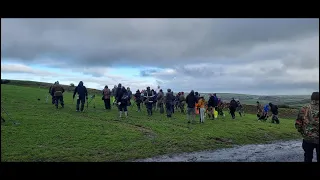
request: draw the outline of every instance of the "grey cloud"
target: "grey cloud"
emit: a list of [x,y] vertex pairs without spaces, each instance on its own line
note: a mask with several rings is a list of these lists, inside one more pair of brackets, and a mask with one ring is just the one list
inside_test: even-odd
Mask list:
[[[211,91],[213,87],[217,90],[225,91],[234,89],[261,92],[272,89],[291,88],[301,89],[303,87],[311,89],[320,82],[312,81],[305,82],[300,81],[294,87],[286,82],[292,75],[286,72],[293,69],[306,69],[311,70],[319,66],[319,19],[313,19],[1,19],[1,59],[13,58],[26,63],[32,63],[43,64],[51,67],[81,69],[83,73],[102,78],[108,73],[103,68],[122,65],[139,67],[144,66],[157,67],[157,69],[147,69],[140,72],[141,78],[152,77],[156,79],[154,83],[188,90],[194,86],[201,86],[203,91]],[[158,68],[172,68],[176,73],[163,73]],[[117,84],[122,79],[108,76],[110,82]],[[270,87],[255,86],[261,82],[270,81]],[[102,67],[101,70],[91,70],[95,67]]]
[[140,76],[144,77],[148,77],[153,75],[152,74],[157,72],[160,70],[152,69],[148,69],[146,70],[141,70],[140,72]]
[[57,73],[55,73],[41,70],[37,70],[33,69],[30,67],[25,65],[17,64],[1,64],[1,73],[23,73],[36,75],[43,76],[54,76],[59,74]]
[[258,44],[273,43],[305,36],[311,34],[318,34],[319,24],[318,19],[2,19],[1,34],[1,41],[2,57],[6,58],[17,58],[25,60],[35,60],[42,55],[47,54],[58,57],[66,57],[77,63],[74,65],[85,66],[126,64],[135,65],[139,64],[168,67],[175,59],[177,64],[180,64],[182,59],[186,62],[190,62],[196,59],[214,59],[226,57],[236,57],[247,52],[251,48]]

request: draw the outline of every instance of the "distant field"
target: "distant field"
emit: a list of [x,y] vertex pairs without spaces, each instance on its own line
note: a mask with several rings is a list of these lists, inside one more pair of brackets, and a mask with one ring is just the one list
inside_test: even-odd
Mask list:
[[[282,139],[286,140],[300,138],[294,127],[294,119],[280,118],[280,124],[276,125],[269,122],[257,122],[255,115],[248,114],[242,118],[237,116],[236,120],[232,120],[227,112],[226,118],[220,117],[216,120],[206,120],[204,124],[188,124],[185,116],[177,111],[170,120],[156,111],[152,117],[147,117],[145,108],[141,113],[136,112],[136,107],[129,107],[129,119],[119,119],[117,110],[113,107],[112,111],[104,111],[100,93],[96,97],[96,108],[93,108],[92,101],[84,113],[75,112],[75,105],[72,100],[72,93],[66,92],[64,97],[66,105],[64,109],[56,109],[50,102],[46,105],[45,100],[47,93],[47,88],[14,86],[9,84],[3,84],[1,88],[1,104],[10,114],[12,118],[21,124],[13,125],[8,119],[7,115],[2,112],[2,116],[8,121],[1,125],[1,155],[2,161],[86,161],[90,162],[117,161],[124,161],[144,158],[171,153],[178,153],[214,149],[244,144],[263,143]],[[280,109],[280,114],[284,112]]]
[[[293,108],[298,108],[310,102],[310,95],[294,95],[272,96],[265,96],[251,95],[241,94],[221,93],[217,93],[218,97],[222,98],[222,100],[226,101],[230,101],[232,97],[240,100],[242,104],[252,105],[256,105],[256,101],[258,101],[262,103],[263,104],[267,104],[270,102],[272,102],[278,105],[285,105],[289,106]],[[10,80],[9,84],[12,85],[23,86],[27,87],[48,88],[52,85],[51,83],[47,83],[30,81]],[[102,90],[92,89],[89,88],[89,93],[94,94],[100,94]],[[70,87],[70,85],[64,85],[65,89],[68,91],[73,91],[75,87]],[[207,99],[209,98],[208,93],[199,93]],[[103,87],[100,88],[103,89]]]

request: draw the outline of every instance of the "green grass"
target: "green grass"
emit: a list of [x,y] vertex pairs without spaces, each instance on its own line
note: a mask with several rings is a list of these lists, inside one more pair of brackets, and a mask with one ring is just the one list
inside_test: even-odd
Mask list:
[[[232,121],[228,113],[225,118],[220,117],[216,121],[206,120],[204,124],[188,124],[185,115],[176,112],[171,120],[156,112],[150,119],[146,115],[146,109],[141,113],[136,112],[136,108],[129,107],[129,119],[119,119],[117,111],[115,107],[109,112],[103,110],[103,103],[100,96],[96,96],[96,109],[92,108],[92,102],[89,106],[89,110],[83,113],[75,112],[75,104],[72,104],[72,93],[65,93],[64,98],[66,105],[64,109],[57,109],[49,102],[45,104],[46,89],[8,85],[1,85],[1,104],[14,120],[18,121],[20,125],[14,125],[10,123],[6,114],[2,112],[2,116],[8,121],[1,124],[1,155],[2,161],[88,161],[92,162],[101,161],[124,161],[150,157],[158,155],[214,149],[228,147],[235,145],[257,143],[263,143],[283,139],[295,139],[300,137],[294,127],[294,121],[289,119],[280,119],[282,123],[278,125],[269,123],[257,122],[255,116],[248,114],[244,117]],[[228,142],[218,139],[227,139],[233,142]]]

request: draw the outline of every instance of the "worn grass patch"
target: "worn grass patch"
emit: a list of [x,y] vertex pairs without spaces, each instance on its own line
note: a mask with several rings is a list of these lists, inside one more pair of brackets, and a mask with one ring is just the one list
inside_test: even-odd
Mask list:
[[90,162],[103,161],[124,161],[144,158],[171,153],[189,152],[227,147],[235,145],[254,143],[261,143],[283,139],[294,139],[300,137],[294,127],[292,119],[280,119],[281,124],[277,125],[269,122],[257,122],[255,115],[247,114],[244,118],[237,117],[233,121],[228,114],[225,118],[221,117],[217,120],[206,120],[204,124],[187,124],[186,116],[176,112],[171,120],[157,112],[150,118],[147,117],[145,108],[141,113],[136,112],[136,107],[129,107],[129,119],[119,119],[117,110],[113,107],[111,111],[105,111],[100,95],[96,96],[96,106],[94,110],[92,101],[89,106],[89,110],[83,113],[75,112],[75,104],[72,104],[72,94],[67,92],[64,96],[66,105],[64,109],[56,109],[50,102],[50,97],[47,105],[45,99],[48,90],[46,89],[6,85],[1,85],[1,94],[2,106],[8,111],[12,118],[21,124],[13,125],[8,119],[7,115],[2,112],[2,116],[8,121],[1,124],[1,155],[2,161],[86,161]]

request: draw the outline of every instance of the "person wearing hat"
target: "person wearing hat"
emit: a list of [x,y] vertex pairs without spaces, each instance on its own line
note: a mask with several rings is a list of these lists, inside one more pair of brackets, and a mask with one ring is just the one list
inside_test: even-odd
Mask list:
[[174,97],[173,92],[171,92],[171,89],[167,89],[167,92],[165,98],[166,107],[167,117],[170,118],[172,117],[173,109],[172,109]]
[[295,123],[295,127],[299,133],[301,133],[303,140],[302,147],[304,151],[304,162],[312,162],[314,149],[316,149],[317,162],[319,162],[319,92],[313,92],[311,96],[311,103],[301,108],[299,112]]

